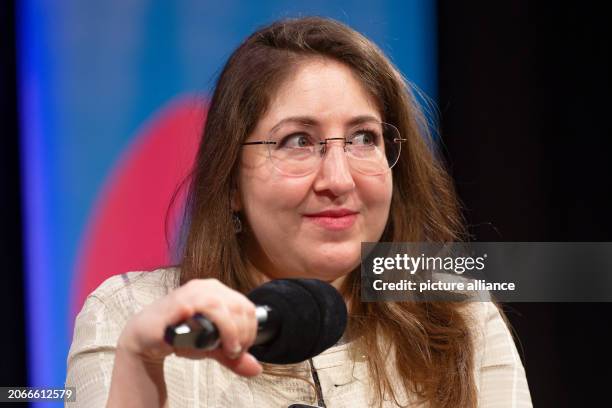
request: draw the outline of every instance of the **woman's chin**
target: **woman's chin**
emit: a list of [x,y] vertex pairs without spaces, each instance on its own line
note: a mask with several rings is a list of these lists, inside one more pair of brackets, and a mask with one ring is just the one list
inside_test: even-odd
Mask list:
[[358,259],[348,263],[346,259],[328,259],[323,262],[317,262],[309,266],[310,275],[318,279],[330,282],[347,275],[359,266],[360,260]]

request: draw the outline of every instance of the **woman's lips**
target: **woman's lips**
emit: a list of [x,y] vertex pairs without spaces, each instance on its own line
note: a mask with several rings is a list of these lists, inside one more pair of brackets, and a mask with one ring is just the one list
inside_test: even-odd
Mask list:
[[315,224],[328,230],[337,231],[348,229],[355,223],[358,213],[351,211],[342,210],[340,211],[326,211],[314,214],[303,215],[308,220]]

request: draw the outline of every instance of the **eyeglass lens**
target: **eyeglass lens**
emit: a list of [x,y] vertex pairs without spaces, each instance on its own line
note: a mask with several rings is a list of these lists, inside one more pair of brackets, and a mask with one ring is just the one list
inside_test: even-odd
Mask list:
[[269,150],[270,158],[277,169],[285,174],[298,176],[307,174],[317,169],[327,149],[331,148],[331,144],[336,144],[340,140],[344,147],[350,166],[355,170],[368,175],[377,175],[388,171],[398,160],[401,147],[399,131],[393,125],[377,122],[365,122],[348,130],[343,139],[335,137],[323,138],[317,127],[309,124],[297,123],[288,123],[276,128],[270,136],[269,142],[274,142],[267,145]]

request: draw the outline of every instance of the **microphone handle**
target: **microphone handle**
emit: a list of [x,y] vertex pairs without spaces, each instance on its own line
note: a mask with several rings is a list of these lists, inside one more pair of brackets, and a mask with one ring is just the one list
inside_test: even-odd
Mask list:
[[[196,314],[189,319],[176,325],[171,325],[166,328],[164,338],[167,343],[175,347],[194,348],[205,350],[212,350],[217,348],[220,342],[219,333],[215,325],[208,319],[200,314]],[[280,329],[280,321],[278,313],[274,312],[270,307],[257,305],[256,308],[256,316],[258,324],[257,336],[254,342],[253,346],[261,345],[273,339]]]

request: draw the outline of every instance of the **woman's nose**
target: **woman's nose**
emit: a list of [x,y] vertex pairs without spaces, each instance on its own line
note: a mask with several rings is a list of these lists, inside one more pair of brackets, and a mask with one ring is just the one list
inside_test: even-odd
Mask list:
[[329,190],[335,196],[341,196],[351,191],[355,188],[355,184],[346,153],[344,147],[346,143],[342,140],[328,140],[325,146],[323,157],[321,159],[321,164],[314,185],[315,191],[322,191]]

